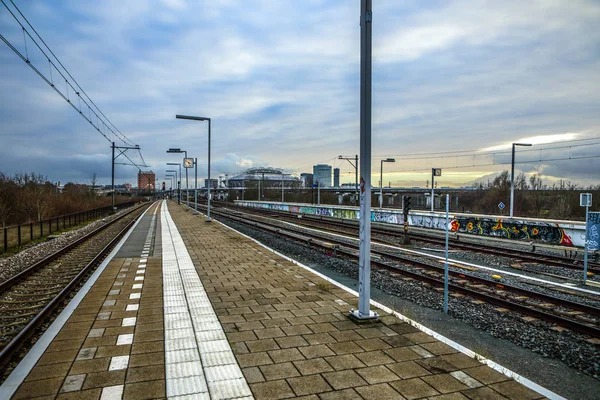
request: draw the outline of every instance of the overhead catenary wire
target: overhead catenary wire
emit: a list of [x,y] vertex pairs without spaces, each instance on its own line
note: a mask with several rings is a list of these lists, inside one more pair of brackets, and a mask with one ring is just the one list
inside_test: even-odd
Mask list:
[[[25,45],[25,54],[18,50],[4,35],[0,34],[0,39],[16,54],[61,97],[72,107],[109,142],[119,142],[125,146],[130,147],[135,147],[135,144],[128,138],[112,123],[87,94],[50,48],[15,4],[12,0],[9,1],[12,5],[43,44],[47,50],[47,53],[10,8],[4,0],[0,0],[6,9],[21,28],[23,34]],[[48,62],[49,66],[49,78],[31,61],[27,45],[27,36]],[[65,88],[64,92],[55,85],[52,71],[53,67],[65,82]],[[131,159],[128,154],[123,154],[130,162],[140,170],[148,167],[143,159],[140,148],[138,150],[142,163],[136,162]],[[78,97],[77,103],[71,100],[70,90]],[[64,74],[57,66],[57,63],[64,70]],[[86,114],[83,107],[87,107],[89,112]],[[50,58],[49,53],[56,62],[56,63]],[[80,97],[82,93],[86,98]],[[97,117],[95,122],[93,116]]]

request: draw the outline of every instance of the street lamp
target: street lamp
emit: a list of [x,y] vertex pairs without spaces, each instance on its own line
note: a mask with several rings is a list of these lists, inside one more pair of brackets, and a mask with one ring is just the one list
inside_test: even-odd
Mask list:
[[169,198],[171,198],[173,189],[173,180],[174,176],[169,174],[165,176],[165,179],[169,179],[170,181],[170,192]]
[[[179,148],[169,148],[169,150],[167,150],[167,153],[184,153],[185,155],[185,159],[188,159],[187,152],[188,151],[182,150]],[[186,204],[188,200],[188,172],[187,168],[185,168],[186,176]]]
[[208,190],[207,192],[208,196],[207,203],[207,221],[211,221],[210,212],[210,189],[211,181],[210,177],[211,151],[211,119],[206,117],[191,116],[181,115],[176,115],[176,119],[182,119],[200,121],[208,121]]
[[179,168],[179,180],[178,187],[179,199],[178,204],[182,203],[181,202],[182,197],[181,192],[182,176],[181,167],[181,163],[167,163],[167,165],[178,166]]
[[[179,171],[179,175],[177,175],[178,171],[176,170],[166,170],[166,172],[171,172],[175,173],[176,179],[176,184],[178,191],[178,204],[180,204],[181,197],[180,194],[180,185],[181,175],[181,171]],[[176,178],[180,177],[179,178],[179,179]]]
[[380,177],[380,192],[379,205],[381,209],[383,206],[383,189],[382,191],[383,185],[382,175],[383,169],[383,163],[386,162],[394,163],[396,159],[392,158],[389,158],[381,160]]
[[[355,169],[355,188],[356,196],[357,200],[359,196],[358,193],[358,154],[357,156],[356,154],[354,158],[347,157],[340,155],[339,154],[338,159],[347,160]],[[352,161],[350,160],[354,160],[354,164]]]
[[289,176],[292,174],[287,174],[282,172],[282,190],[282,203],[284,203],[284,190],[285,182],[284,178],[285,176]]
[[510,203],[510,213],[509,217],[513,219],[514,193],[514,174],[515,154],[515,147],[518,146],[524,146],[529,147],[533,145],[529,143],[512,143],[512,151],[511,172],[511,182]]

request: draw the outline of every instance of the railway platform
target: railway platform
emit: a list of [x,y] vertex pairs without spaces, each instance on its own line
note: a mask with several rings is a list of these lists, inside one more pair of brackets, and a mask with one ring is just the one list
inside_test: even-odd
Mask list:
[[277,399],[290,398],[317,399],[535,399],[558,396],[535,385],[524,385],[399,319],[385,308],[378,309],[379,322],[359,325],[347,318],[348,311],[358,304],[356,295],[215,221],[210,223],[173,202],[163,202],[160,207],[151,207],[78,295],[70,303],[0,388],[0,398],[27,399],[157,399],[161,398],[212,399]]

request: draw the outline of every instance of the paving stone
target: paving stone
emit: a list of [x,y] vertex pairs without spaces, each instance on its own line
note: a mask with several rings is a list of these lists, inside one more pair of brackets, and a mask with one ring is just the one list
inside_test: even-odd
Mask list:
[[165,369],[164,365],[151,365],[153,366],[135,367],[130,367],[127,371],[126,382],[128,383],[145,381],[154,380],[165,379]]
[[289,349],[278,350],[272,351],[268,351],[268,354],[275,363],[279,363],[283,362],[290,361],[304,360],[305,358],[299,350],[295,348],[291,348]]
[[337,390],[353,387],[365,385],[368,383],[360,377],[354,370],[343,370],[345,371],[340,371],[325,373],[322,374],[323,376],[332,387]]
[[245,341],[246,346],[247,346],[251,353],[260,352],[264,352],[270,350],[276,350],[280,349],[277,343],[274,339],[262,339],[264,340]]
[[464,372],[471,376],[480,382],[484,384],[489,384],[506,381],[510,378],[486,366],[481,365],[477,367],[465,369]]
[[480,387],[482,388],[477,388],[463,391],[462,394],[471,400],[507,400],[507,398],[489,387]]
[[347,355],[336,356],[330,357],[326,357],[325,360],[336,370],[342,370],[360,368],[366,365],[358,359],[355,355],[349,354]]
[[391,386],[407,399],[413,399],[436,395],[440,393],[419,378],[407,379],[409,380],[394,381],[390,383]]
[[319,393],[330,391],[332,390],[325,380],[319,375],[312,375],[310,376],[301,377],[295,378],[291,378],[287,380],[289,384],[292,388],[296,395],[300,396],[303,395]]
[[491,384],[490,387],[501,394],[508,398],[513,399],[521,399],[525,400],[534,399],[538,399],[542,397],[537,393],[513,380],[499,383]]
[[262,374],[267,381],[277,380],[287,378],[301,376],[298,370],[290,361],[285,363],[273,364],[261,366],[260,370]]
[[353,342],[341,342],[337,343],[330,343],[328,346],[335,354],[340,355],[352,353],[352,354],[356,353],[360,353],[364,351],[363,349]]
[[99,400],[102,390],[103,389],[97,388],[88,390],[64,393],[60,393],[56,399],[59,400]]
[[57,394],[63,382],[63,378],[52,378],[50,379],[40,380],[38,381],[24,382],[18,389],[12,398],[16,400],[33,398],[52,395],[53,396]]
[[264,376],[263,376],[259,367],[250,367],[242,369],[242,371],[248,384],[250,384],[260,382],[264,382],[265,380]]
[[423,376],[431,374],[429,371],[413,361],[407,361],[405,362],[389,364],[385,366],[401,378],[406,379]]
[[250,386],[255,398],[269,400],[273,400],[294,397],[294,393],[291,388],[285,380],[277,380],[279,381],[274,381],[259,383],[250,384]]
[[325,357],[335,355],[333,351],[325,345],[315,345],[311,346],[299,347],[300,352],[307,358]]
[[365,399],[390,400],[400,400],[405,398],[402,396],[388,384],[382,383],[382,384],[363,386],[354,389]]
[[336,390],[332,392],[327,392],[319,394],[319,398],[322,400],[362,400],[363,398],[353,389],[346,389],[342,390]]
[[40,359],[37,364],[37,366],[40,366],[52,364],[56,364],[66,362],[71,362],[77,357],[78,351],[75,349],[71,350],[67,350],[59,352],[46,352]]
[[47,365],[35,366],[31,371],[27,377],[25,381],[45,380],[51,378],[62,377],[66,377],[69,370],[72,364],[68,362],[66,363],[62,363]]
[[83,389],[87,389],[99,387],[104,387],[109,386],[120,385],[124,384],[126,372],[126,370],[120,370],[116,371],[111,371],[95,372],[87,374],[84,384]]
[[155,365],[160,365],[164,364],[164,358],[165,360],[164,352],[156,352],[154,353],[149,353],[132,355],[130,356],[129,367],[131,368],[144,366]]
[[366,381],[370,384],[375,384],[379,383],[388,382],[400,379],[397,375],[383,365],[381,365],[358,369],[355,371]]
[[287,348],[294,347],[308,346],[309,344],[305,339],[303,336],[289,336],[276,338],[275,340],[279,346],[283,349]]
[[312,359],[300,361],[296,361],[293,363],[296,367],[301,373],[303,375],[308,375],[321,373],[326,372],[333,371],[333,369],[324,359],[320,358],[315,358],[317,359]]
[[266,352],[262,352],[258,353],[254,353],[237,355],[236,357],[241,367],[246,367],[266,365],[272,363],[272,361]]
[[154,381],[147,381],[143,382],[129,383],[125,384],[123,400],[135,400],[159,398],[166,398],[166,385],[164,380],[156,380]]

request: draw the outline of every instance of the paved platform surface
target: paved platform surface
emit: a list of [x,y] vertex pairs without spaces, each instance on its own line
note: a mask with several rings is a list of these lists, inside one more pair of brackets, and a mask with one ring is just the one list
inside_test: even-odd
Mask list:
[[12,398],[75,399],[233,398],[277,399],[284,398],[325,399],[536,399],[544,397],[379,309],[381,320],[376,324],[358,325],[347,318],[348,310],[358,304],[356,297],[216,222],[209,223],[173,202],[163,203],[161,213],[149,212],[137,226],[138,231],[107,266],[97,281],[19,387]]

